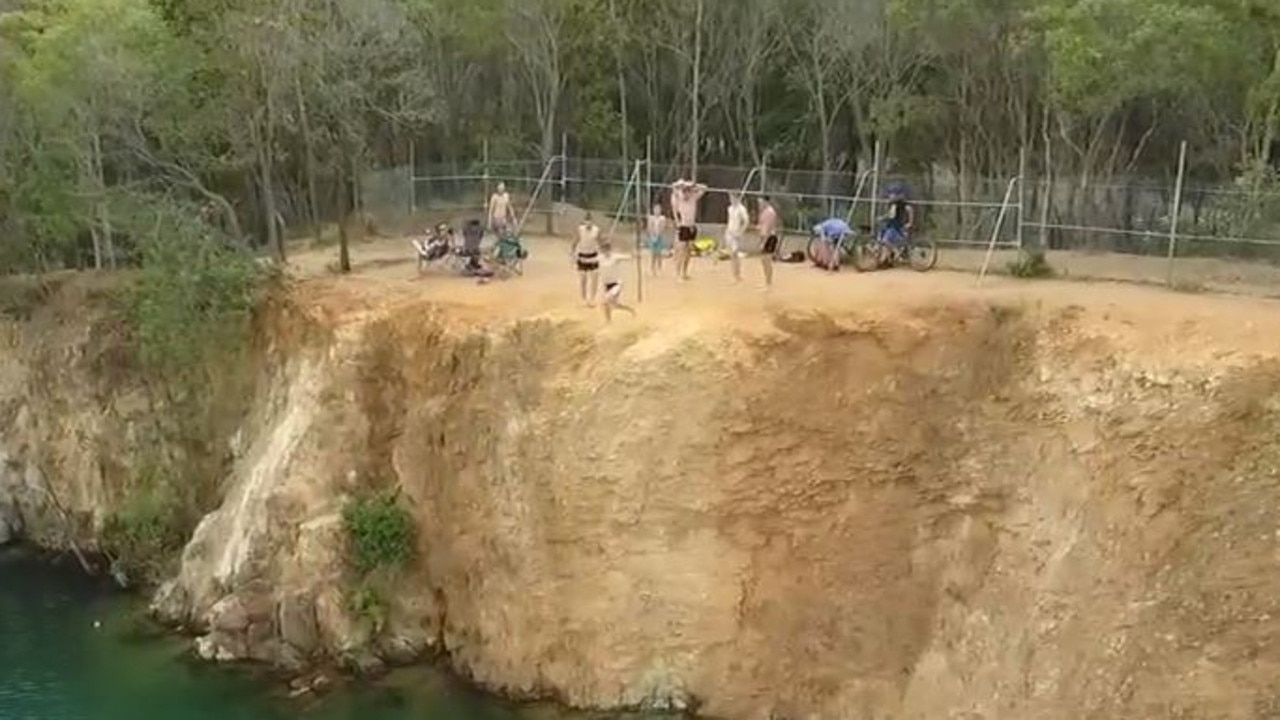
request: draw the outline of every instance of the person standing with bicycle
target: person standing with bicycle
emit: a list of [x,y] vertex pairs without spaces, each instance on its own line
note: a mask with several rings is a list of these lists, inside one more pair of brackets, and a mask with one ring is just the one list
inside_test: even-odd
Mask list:
[[887,214],[881,218],[880,240],[886,245],[893,249],[895,253],[900,253],[909,239],[911,231],[914,225],[914,208],[907,199],[906,188],[898,183],[890,187],[888,195],[889,199]]

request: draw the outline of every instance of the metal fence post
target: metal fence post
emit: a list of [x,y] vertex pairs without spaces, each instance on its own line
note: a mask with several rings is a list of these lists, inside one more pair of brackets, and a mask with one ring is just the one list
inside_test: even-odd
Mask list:
[[568,203],[567,186],[568,188],[568,171],[567,132],[562,133],[561,144],[561,163],[560,186],[560,203]]
[[483,188],[483,196],[482,201],[487,205],[491,192],[490,166],[489,145],[487,138],[482,141],[482,166]]
[[1187,141],[1182,141],[1180,145],[1179,156],[1171,221],[1167,261],[1167,284],[1172,287],[1174,279],[1174,262],[1176,253],[1177,233],[1178,223],[1180,214],[1185,172],[1187,148]]
[[637,303],[643,302],[643,298],[642,241],[642,233],[641,226],[644,210],[644,199],[640,191],[640,187],[643,176],[642,169],[642,161],[638,159],[635,161],[634,180],[636,184],[635,199],[636,216],[635,221],[635,249],[634,262],[636,270],[637,292]]
[[410,139],[409,144],[409,161],[408,165],[409,197],[409,213],[411,217],[416,214],[417,210],[416,193],[416,144],[414,140]]
[[876,233],[877,217],[877,201],[879,193],[880,168],[882,160],[882,145],[881,140],[877,139],[874,146],[872,176],[871,174],[872,187],[870,200],[869,223],[872,229],[872,233]]
[[645,149],[645,195],[646,209],[654,203],[653,183],[652,172],[652,135],[647,135]]

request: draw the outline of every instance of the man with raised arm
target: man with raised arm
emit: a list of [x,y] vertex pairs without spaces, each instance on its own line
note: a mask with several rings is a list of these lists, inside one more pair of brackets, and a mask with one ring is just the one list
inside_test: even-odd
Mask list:
[[672,184],[672,207],[677,230],[677,237],[679,244],[677,250],[677,275],[682,280],[689,280],[689,267],[692,255],[692,244],[697,237],[697,219],[699,202],[708,190],[706,186],[682,178]]
[[491,231],[500,238],[505,236],[510,223],[514,218],[514,214],[510,196],[506,189],[505,184],[500,182],[495,191],[489,199],[487,207],[487,218]]

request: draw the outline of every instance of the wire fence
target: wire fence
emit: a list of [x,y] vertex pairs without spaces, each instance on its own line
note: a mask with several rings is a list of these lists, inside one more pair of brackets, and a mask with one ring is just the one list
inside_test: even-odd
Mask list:
[[[1122,183],[1094,183],[1081,178],[1020,177],[965,179],[941,170],[928,173],[787,170],[767,167],[699,166],[698,179],[710,189],[700,208],[700,223],[714,225],[724,222],[730,192],[741,192],[749,198],[768,195],[792,234],[803,241],[809,228],[827,217],[840,216],[868,229],[885,210],[885,187],[905,185],[916,209],[917,232],[945,248],[943,265],[974,271],[989,259],[997,272],[1016,260],[1021,251],[1043,251],[1055,272],[1072,277],[1172,284],[1180,289],[1259,290],[1269,295],[1280,291],[1280,194],[1256,187],[1233,186],[1181,187],[1181,179],[1173,183],[1129,179]],[[571,210],[588,211],[628,224],[657,204],[669,213],[668,188],[685,170],[674,164],[558,157],[547,160],[492,160],[383,169],[367,174],[361,191],[366,210],[384,222],[407,224],[482,216],[486,200],[501,182],[528,216],[524,231],[567,234],[563,220]]]

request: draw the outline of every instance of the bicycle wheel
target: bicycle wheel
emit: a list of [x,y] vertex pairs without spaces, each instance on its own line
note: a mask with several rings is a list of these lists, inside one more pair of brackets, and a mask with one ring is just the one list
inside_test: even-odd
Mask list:
[[918,272],[925,272],[930,270],[936,265],[938,258],[938,252],[935,244],[926,240],[913,240],[908,246],[906,252],[909,266]]
[[859,272],[865,272],[874,271],[880,268],[882,248],[880,242],[873,240],[855,242],[850,249],[850,253],[854,267]]
[[810,263],[817,265],[819,264],[818,243],[822,242],[818,237],[812,237],[809,241],[806,248],[806,255]]

